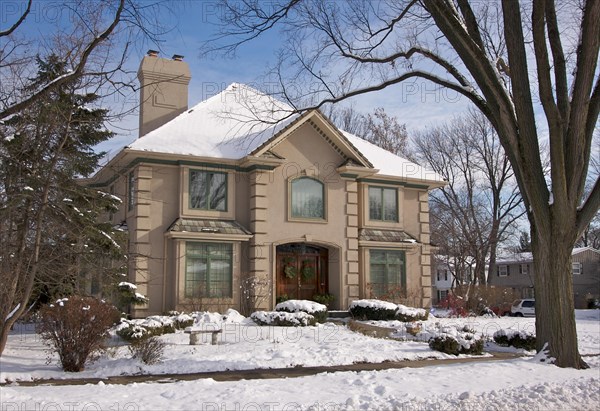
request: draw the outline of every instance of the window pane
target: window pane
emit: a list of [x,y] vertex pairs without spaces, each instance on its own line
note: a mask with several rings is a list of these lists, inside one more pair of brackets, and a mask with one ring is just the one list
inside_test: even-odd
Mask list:
[[208,177],[207,173],[198,171],[190,170],[190,185],[189,189],[190,201],[190,207],[197,209],[207,209],[208,202],[207,195],[207,191]]
[[189,190],[190,200],[190,208],[197,209],[226,211],[227,182],[227,175],[224,173],[216,173],[194,170],[190,170],[190,186]]
[[374,187],[369,187],[369,218],[372,220],[382,220],[382,189]]
[[292,217],[315,218],[324,218],[324,188],[322,183],[310,178],[300,178],[293,181],[291,185],[291,213]]
[[370,250],[370,282],[371,290],[376,297],[380,297],[391,292],[395,295],[400,289],[403,293],[406,288],[406,278],[404,270],[404,257],[405,255],[403,251],[385,250]]
[[185,296],[189,298],[209,298],[232,297],[232,266],[233,262],[232,255],[232,244],[221,244],[188,242],[186,245],[186,271]]
[[384,189],[383,192],[383,220],[388,221],[398,221],[397,210],[397,194],[395,189]]
[[224,211],[226,208],[226,175],[221,173],[216,174],[211,174],[210,195],[209,193],[210,201],[210,209],[215,210]]

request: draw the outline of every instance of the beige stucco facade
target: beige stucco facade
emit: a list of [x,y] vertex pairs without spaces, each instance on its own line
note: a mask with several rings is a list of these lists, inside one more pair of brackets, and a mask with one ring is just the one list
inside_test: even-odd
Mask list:
[[[157,314],[172,310],[244,308],[250,278],[254,285],[252,292],[259,308],[271,309],[282,294],[282,282],[292,280],[282,273],[282,254],[308,249],[320,257],[313,260],[318,272],[318,293],[328,293],[336,297],[329,309],[346,309],[352,300],[373,297],[372,253],[386,258],[385,250],[402,260],[402,265],[393,265],[402,273],[401,300],[413,306],[429,307],[431,297],[431,255],[429,221],[428,191],[443,184],[419,179],[383,175],[317,110],[304,114],[255,150],[239,160],[141,151],[125,148],[90,180],[89,184],[114,194],[123,200],[120,211],[111,215],[113,224],[126,223],[129,234],[129,281],[138,285],[138,291],[150,297],[148,305],[135,307],[134,316]],[[219,297],[189,296],[186,273],[190,266],[186,252],[189,243],[226,245],[231,255],[231,292]],[[199,172],[217,174],[226,179],[225,200],[221,209],[200,209],[192,207],[190,197],[190,174]],[[292,183],[300,178],[310,178],[322,186],[323,212],[319,218],[294,217],[291,207]],[[378,187],[395,196],[397,217],[392,221],[371,220],[369,216],[369,187]],[[303,264],[311,258],[309,254],[303,254]]]

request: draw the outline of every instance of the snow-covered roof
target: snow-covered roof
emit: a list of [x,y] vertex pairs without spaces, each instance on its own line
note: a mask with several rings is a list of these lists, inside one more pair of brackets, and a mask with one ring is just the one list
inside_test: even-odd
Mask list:
[[[250,87],[239,83],[233,83],[220,93],[201,102],[160,127],[141,137],[128,146],[131,150],[236,160],[244,158],[276,136],[288,126],[300,118],[300,114],[293,114],[293,108],[288,105]],[[344,136],[382,175],[440,182],[444,181],[442,177],[436,173],[389,152],[354,135],[340,130]]]
[[[503,264],[521,262],[533,262],[533,256],[531,252],[523,252],[521,253],[514,253],[501,256],[503,257],[498,258],[496,262]],[[594,249],[590,247],[577,247],[572,249],[572,256],[573,256],[585,251],[592,251],[600,253],[600,251]]]

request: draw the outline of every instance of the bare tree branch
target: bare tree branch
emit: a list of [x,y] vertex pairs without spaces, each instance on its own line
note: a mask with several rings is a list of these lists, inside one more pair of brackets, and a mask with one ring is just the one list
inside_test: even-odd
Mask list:
[[78,63],[73,71],[49,83],[28,97],[0,111],[0,119],[5,118],[22,110],[49,93],[51,91],[81,76],[85,69],[88,59],[94,50],[111,35],[119,23],[122,12],[125,6],[125,0],[120,0],[119,4],[114,17],[110,25],[100,34],[93,39],[85,48]]
[[32,0],[28,0],[27,7],[26,9],[20,17],[9,29],[2,31],[0,31],[0,37],[8,36],[11,34],[23,23],[30,12],[32,3]]

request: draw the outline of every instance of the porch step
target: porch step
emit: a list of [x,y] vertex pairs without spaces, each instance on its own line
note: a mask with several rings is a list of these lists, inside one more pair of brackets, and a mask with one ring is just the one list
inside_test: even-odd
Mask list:
[[339,310],[341,311],[335,310],[333,311],[328,311],[328,318],[344,318],[351,317],[351,314],[347,311]]

